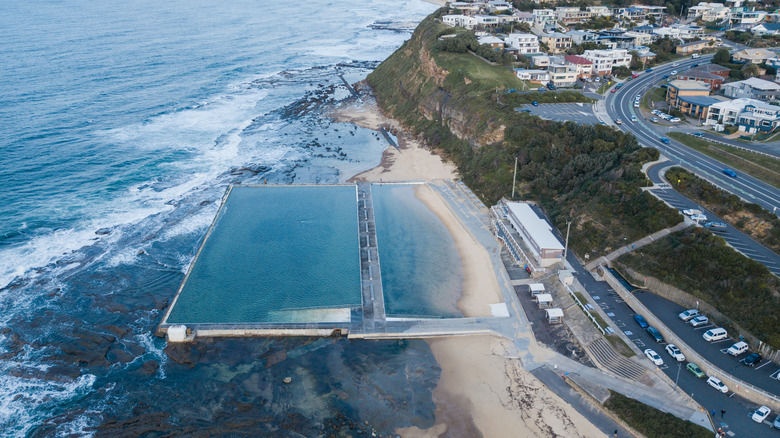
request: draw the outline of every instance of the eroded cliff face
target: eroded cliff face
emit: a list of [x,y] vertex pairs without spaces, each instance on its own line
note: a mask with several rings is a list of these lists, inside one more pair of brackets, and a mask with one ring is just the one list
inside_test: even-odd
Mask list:
[[[416,30],[411,39],[381,65],[368,78],[368,83],[375,89],[380,107],[390,115],[411,128],[420,118],[439,122],[458,138],[467,141],[475,148],[503,141],[505,126],[495,121],[487,120],[470,105],[466,96],[454,99],[450,89],[454,86],[471,84],[471,80],[465,77],[455,78],[450,77],[450,72],[438,65],[431,53],[431,43],[437,39],[432,33],[432,17],[428,17]],[[406,104],[399,103],[402,98]]]

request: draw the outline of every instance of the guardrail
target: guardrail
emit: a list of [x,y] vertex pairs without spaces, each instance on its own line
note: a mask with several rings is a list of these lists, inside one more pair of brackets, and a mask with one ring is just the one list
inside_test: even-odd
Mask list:
[[600,331],[604,336],[606,333],[605,329],[601,327],[601,326],[591,313],[579,299],[576,295],[571,289],[568,285],[562,283],[567,290],[574,299],[575,301],[585,313],[588,317]]
[[710,138],[712,137],[697,136],[687,132],[684,133],[685,134],[697,138],[716,143],[731,147],[737,149],[746,151],[761,155],[775,159],[780,159],[776,156],[745,147],[726,142],[716,139]]
[[685,354],[688,359],[693,359],[708,376],[715,375],[725,382],[733,392],[755,403],[769,406],[775,411],[780,410],[780,397],[732,376],[707,360],[684,342],[667,327],[634,296],[609,270],[604,267],[602,271],[606,280],[632,309],[643,316],[649,324],[658,329],[665,338],[673,343]]

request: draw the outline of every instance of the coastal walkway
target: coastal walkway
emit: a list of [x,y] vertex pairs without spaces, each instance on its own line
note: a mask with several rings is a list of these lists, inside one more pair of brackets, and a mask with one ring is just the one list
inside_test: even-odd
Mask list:
[[349,338],[360,339],[420,339],[442,337],[479,335],[496,335],[511,339],[516,331],[513,319],[508,317],[476,317],[472,318],[441,318],[419,319],[392,319],[387,321],[384,330],[357,332],[350,332]]
[[377,240],[371,184],[367,183],[358,183],[357,187],[358,195],[358,218],[361,274],[362,316],[362,330],[369,332],[383,329],[386,321],[385,309]]
[[606,264],[631,251],[637,249],[654,242],[674,232],[676,232],[686,228],[692,224],[686,222],[682,222],[672,227],[663,229],[634,242],[626,245],[606,255],[596,259],[584,266],[587,271],[591,271],[597,268],[598,266]]

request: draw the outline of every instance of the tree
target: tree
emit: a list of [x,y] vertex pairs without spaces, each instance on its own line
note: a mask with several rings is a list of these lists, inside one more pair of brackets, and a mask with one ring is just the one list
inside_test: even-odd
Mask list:
[[759,75],[760,73],[759,67],[755,64],[751,63],[748,63],[743,66],[742,70],[742,74],[744,78],[749,78],[754,77]]
[[716,52],[713,58],[712,62],[715,64],[724,65],[724,66],[730,62],[730,54],[728,49],[722,48]]

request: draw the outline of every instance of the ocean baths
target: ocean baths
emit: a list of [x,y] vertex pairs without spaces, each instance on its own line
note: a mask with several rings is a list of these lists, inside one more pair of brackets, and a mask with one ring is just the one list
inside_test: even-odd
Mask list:
[[[444,317],[461,316],[454,305],[461,292],[460,261],[452,239],[441,221],[414,196],[416,184],[359,184],[347,185],[285,186],[234,186],[229,189],[213,222],[158,330],[158,335],[168,334],[171,341],[186,338],[185,331],[203,336],[330,335],[336,333],[383,332],[388,317]],[[391,313],[386,313],[386,299]]]

